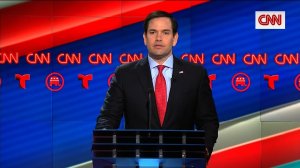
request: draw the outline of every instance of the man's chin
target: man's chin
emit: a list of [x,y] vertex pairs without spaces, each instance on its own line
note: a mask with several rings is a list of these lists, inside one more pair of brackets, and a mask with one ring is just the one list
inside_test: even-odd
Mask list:
[[168,55],[161,53],[153,53],[149,55],[154,59],[158,60],[168,57]]

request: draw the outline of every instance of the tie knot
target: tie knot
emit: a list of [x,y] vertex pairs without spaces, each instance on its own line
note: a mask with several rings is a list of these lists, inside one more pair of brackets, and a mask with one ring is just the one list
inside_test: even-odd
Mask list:
[[165,67],[164,65],[159,65],[157,66],[159,73],[163,73],[162,72]]

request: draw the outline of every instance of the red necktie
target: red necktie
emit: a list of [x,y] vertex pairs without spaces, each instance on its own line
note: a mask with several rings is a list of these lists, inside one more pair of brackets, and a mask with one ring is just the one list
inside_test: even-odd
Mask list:
[[162,126],[164,120],[166,109],[167,99],[166,86],[166,82],[164,77],[162,73],[162,72],[165,67],[164,65],[158,65],[157,67],[159,72],[156,79],[155,90],[156,103],[159,117],[161,126]]

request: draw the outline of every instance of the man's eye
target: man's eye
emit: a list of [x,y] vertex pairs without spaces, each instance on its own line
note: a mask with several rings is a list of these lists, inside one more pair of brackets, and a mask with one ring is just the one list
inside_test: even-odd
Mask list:
[[167,31],[163,33],[166,35],[169,35],[171,33]]
[[154,34],[155,32],[154,31],[150,31],[149,34]]

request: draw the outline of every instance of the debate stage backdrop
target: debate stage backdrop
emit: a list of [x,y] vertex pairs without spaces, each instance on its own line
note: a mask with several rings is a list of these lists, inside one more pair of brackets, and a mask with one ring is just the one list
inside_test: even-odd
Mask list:
[[[28,167],[32,168],[49,167],[91,167],[91,154],[92,132],[112,76],[116,67],[121,64],[140,59],[148,54],[143,42],[143,20],[148,13],[155,10],[163,10],[173,13],[179,23],[179,41],[174,50],[175,57],[206,66],[210,76],[212,90],[221,124],[219,132],[219,138],[210,162],[209,167],[241,167],[245,168],[264,167],[300,167],[300,35],[300,2],[291,0],[247,1],[181,1],[177,0],[145,1],[0,1],[0,167],[7,168]],[[279,29],[258,29],[256,23],[264,26],[269,25]],[[267,12],[274,11],[280,12],[271,14]],[[255,11],[265,11],[260,14]],[[119,128],[125,128],[123,124]]]

